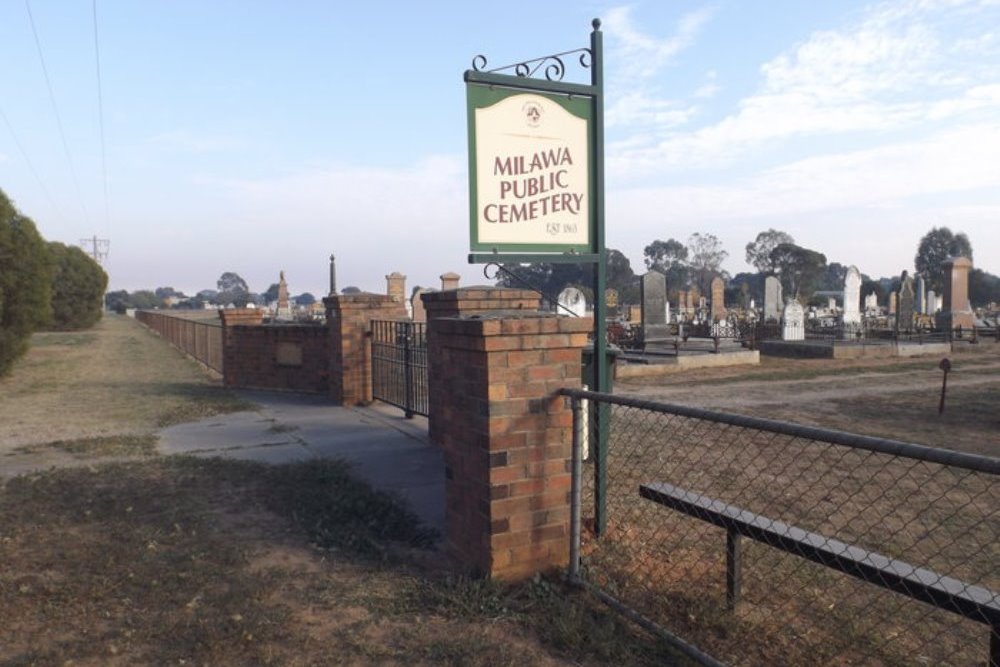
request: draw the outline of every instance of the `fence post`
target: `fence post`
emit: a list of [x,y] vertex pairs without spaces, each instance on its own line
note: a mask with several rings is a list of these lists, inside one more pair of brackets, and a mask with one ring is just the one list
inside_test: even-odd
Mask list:
[[727,530],[726,543],[726,595],[727,607],[731,612],[735,612],[740,599],[742,569],[741,536],[735,530]]
[[586,420],[582,398],[572,397],[571,402],[573,417],[573,430],[571,476],[570,558],[569,567],[569,577],[572,582],[579,579],[581,537],[582,471],[583,450],[585,435],[584,431]]

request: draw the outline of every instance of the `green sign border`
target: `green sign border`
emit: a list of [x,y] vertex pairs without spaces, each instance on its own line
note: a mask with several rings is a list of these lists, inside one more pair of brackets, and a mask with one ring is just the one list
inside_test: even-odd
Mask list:
[[[595,253],[597,248],[595,191],[597,187],[595,170],[593,166],[595,157],[593,142],[593,101],[590,99],[530,90],[502,88],[478,83],[467,82],[467,106],[469,154],[469,215],[470,247],[471,251],[510,252]],[[509,97],[526,94],[539,96],[557,104],[576,117],[583,119],[586,123],[588,170],[587,215],[588,235],[589,242],[585,244],[549,243],[478,243],[478,190],[476,127],[476,110],[489,107]]]

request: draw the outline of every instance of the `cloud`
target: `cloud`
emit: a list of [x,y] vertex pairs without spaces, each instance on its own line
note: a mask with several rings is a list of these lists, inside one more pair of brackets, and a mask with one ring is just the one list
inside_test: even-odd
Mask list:
[[[706,8],[686,14],[680,18],[673,33],[666,37],[656,37],[638,29],[633,20],[631,7],[615,7],[606,14],[605,30],[610,37],[610,62],[614,62],[615,70],[610,80],[608,97],[612,102],[605,115],[607,127],[627,127],[633,129],[656,127],[661,131],[687,124],[698,111],[695,105],[663,96],[653,79],[683,51],[693,45],[701,31],[714,15],[714,9]],[[710,80],[699,89],[702,98],[714,94],[714,81]]]
[[[643,141],[622,140],[609,150],[609,168],[625,180],[667,170],[725,167],[766,147],[771,150],[798,139],[862,133],[887,133],[920,129],[932,122],[963,120],[975,113],[984,114],[1000,111],[995,81],[1000,74],[1000,63],[970,50],[972,44],[997,47],[996,15],[985,2],[890,2],[875,7],[861,20],[843,29],[817,31],[806,40],[761,65],[758,91],[738,101],[736,109],[711,125],[684,130],[679,123],[662,123],[641,129]],[[631,93],[637,99],[642,99],[643,89]]]
[[632,83],[638,79],[647,79],[655,75],[679,53],[693,44],[704,26],[714,16],[715,10],[711,8],[705,8],[683,15],[678,23],[676,31],[668,37],[658,38],[641,31],[636,27],[632,18],[632,7],[622,6],[613,8],[607,12],[604,24],[605,31],[613,37],[614,60],[620,63],[616,75]]

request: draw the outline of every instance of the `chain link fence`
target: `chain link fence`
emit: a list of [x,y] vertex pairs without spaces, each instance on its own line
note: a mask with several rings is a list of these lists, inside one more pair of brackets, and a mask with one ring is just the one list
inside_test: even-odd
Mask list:
[[962,453],[790,424],[575,390],[563,390],[578,406],[583,398],[609,418],[603,534],[595,524],[595,483],[601,463],[583,462],[577,579],[642,621],[731,665],[984,665],[1000,657],[1000,459]]

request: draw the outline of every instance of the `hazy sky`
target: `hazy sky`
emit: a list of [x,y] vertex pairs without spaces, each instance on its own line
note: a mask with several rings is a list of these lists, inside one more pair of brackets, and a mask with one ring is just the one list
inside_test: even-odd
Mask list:
[[48,239],[74,243],[93,235],[110,239],[110,289],[173,287],[189,292],[213,287],[222,271],[239,272],[255,291],[264,291],[284,268],[291,292],[326,293],[329,254],[337,254],[338,284],[381,292],[391,271],[408,274],[408,285],[437,286],[440,273],[457,270],[466,285],[486,282],[479,266],[469,265],[464,71],[479,52],[494,66],[588,45],[591,18],[603,20],[607,98],[607,244],[624,252],[641,273],[643,247],[656,238],[686,241],[693,232],[716,234],[729,252],[727,271],[745,271],[744,245],[769,226],[788,232],[800,244],[876,277],[911,269],[919,237],[942,224],[971,237],[977,267],[1000,274],[1000,0],[689,2],[439,2],[291,2],[243,0],[96,0],[106,169],[102,157],[93,0],[10,0],[0,5],[0,186]]

